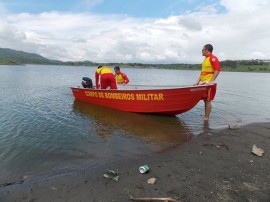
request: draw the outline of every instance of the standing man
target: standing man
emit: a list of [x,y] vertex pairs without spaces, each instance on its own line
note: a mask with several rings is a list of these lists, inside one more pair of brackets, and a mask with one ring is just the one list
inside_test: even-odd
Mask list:
[[212,44],[207,44],[203,46],[202,51],[202,56],[206,56],[202,64],[201,74],[200,75],[195,85],[205,84],[208,85],[214,83],[214,86],[209,89],[207,97],[204,99],[205,105],[205,113],[204,120],[208,122],[211,111],[212,107],[211,101],[215,99],[214,98],[216,93],[216,88],[217,84],[215,83],[214,82],[219,74],[220,70],[220,64],[218,58],[212,54],[213,48]]
[[97,90],[99,86],[99,76],[100,78],[100,85],[101,89],[108,89],[106,88],[110,87],[110,89],[117,89],[115,77],[113,73],[108,66],[98,66],[98,68],[95,73],[96,87]]
[[114,68],[116,81],[117,81],[117,84],[125,84],[129,83],[129,81],[128,77],[124,73],[120,71],[120,67],[119,66],[115,66]]

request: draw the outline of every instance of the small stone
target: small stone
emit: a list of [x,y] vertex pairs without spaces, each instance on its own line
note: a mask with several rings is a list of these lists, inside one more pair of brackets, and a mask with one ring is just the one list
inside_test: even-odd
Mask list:
[[22,180],[27,180],[28,178],[28,176],[24,175],[23,177],[22,175]]
[[156,180],[156,178],[151,178],[147,180],[147,183],[150,184],[155,184]]
[[238,124],[234,122],[230,122],[228,125],[229,129],[234,130],[234,129],[238,129],[239,128]]

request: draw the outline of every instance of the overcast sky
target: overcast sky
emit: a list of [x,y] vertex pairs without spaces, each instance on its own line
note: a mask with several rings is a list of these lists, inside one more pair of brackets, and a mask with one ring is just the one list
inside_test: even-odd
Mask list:
[[270,59],[270,22],[270,0],[144,0],[44,0],[40,1],[34,0],[0,0],[0,47],[40,54],[46,58],[64,61],[80,61],[89,60],[95,62],[113,62],[162,63],[200,63],[203,59],[201,53],[202,46],[207,43],[211,43],[214,47],[214,53],[220,60],[251,59]]

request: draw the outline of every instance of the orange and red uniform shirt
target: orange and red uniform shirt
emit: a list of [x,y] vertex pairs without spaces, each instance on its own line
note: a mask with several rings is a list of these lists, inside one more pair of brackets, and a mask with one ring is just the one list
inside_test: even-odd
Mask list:
[[115,74],[115,79],[116,77],[117,84],[125,84],[129,83],[129,80],[127,76],[125,76],[127,75],[121,72],[119,74]]
[[[220,65],[219,61],[217,57],[210,53],[205,58],[202,64],[202,68],[200,77],[200,81],[203,82],[210,82],[212,79],[215,71],[220,71]],[[208,90],[207,98],[206,96],[204,99],[205,100],[214,100],[214,99],[216,92],[217,84],[215,83],[213,87]]]
[[214,71],[220,71],[220,65],[219,61],[217,57],[210,53],[205,58],[202,64],[202,67],[200,79],[203,82],[210,82],[214,74]]
[[97,69],[95,73],[96,87],[97,88],[98,88],[99,82],[99,76],[101,77],[100,80],[101,85],[101,89],[107,89],[105,88],[110,87],[110,89],[117,89],[115,78],[113,73],[110,69],[109,67],[105,66],[102,67]]

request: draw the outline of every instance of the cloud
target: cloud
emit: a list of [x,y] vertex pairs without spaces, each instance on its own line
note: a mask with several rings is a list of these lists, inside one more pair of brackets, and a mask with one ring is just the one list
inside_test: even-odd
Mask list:
[[255,0],[236,0],[238,1],[232,0],[221,0],[220,4],[225,7],[228,11],[233,12],[254,12],[259,10],[265,7],[265,6],[269,7],[270,2],[267,0],[259,0],[261,1]]
[[181,16],[183,17],[179,18],[179,24],[186,28],[190,30],[198,31],[202,30],[202,25],[200,21],[194,16]]
[[6,21],[2,19],[0,19],[0,43],[2,47],[15,48],[21,47],[20,46],[26,38],[26,37],[25,33],[20,31],[15,27],[11,25]]
[[[207,43],[212,43],[214,46],[214,54],[218,56],[220,60],[231,59],[270,59],[270,52],[266,46],[270,41],[270,25],[267,20],[269,17],[269,11],[270,7],[268,1],[254,1],[248,0],[249,5],[246,5],[245,1],[237,1],[234,6],[243,7],[243,10],[234,8],[233,1],[227,0],[221,0],[221,5],[226,8],[226,12],[219,13],[217,9],[206,9],[216,7],[212,5],[202,8],[196,12],[192,12],[166,18],[152,19],[135,18],[119,15],[96,15],[89,13],[47,12],[36,14],[23,13],[19,14],[11,14],[5,13],[0,20],[0,39],[1,47],[11,48],[24,51],[38,53],[47,58],[65,61],[75,61],[90,60],[94,62],[130,62],[153,63],[199,63],[202,61],[201,50],[202,46]],[[101,1],[89,1],[88,3],[99,3]]]

